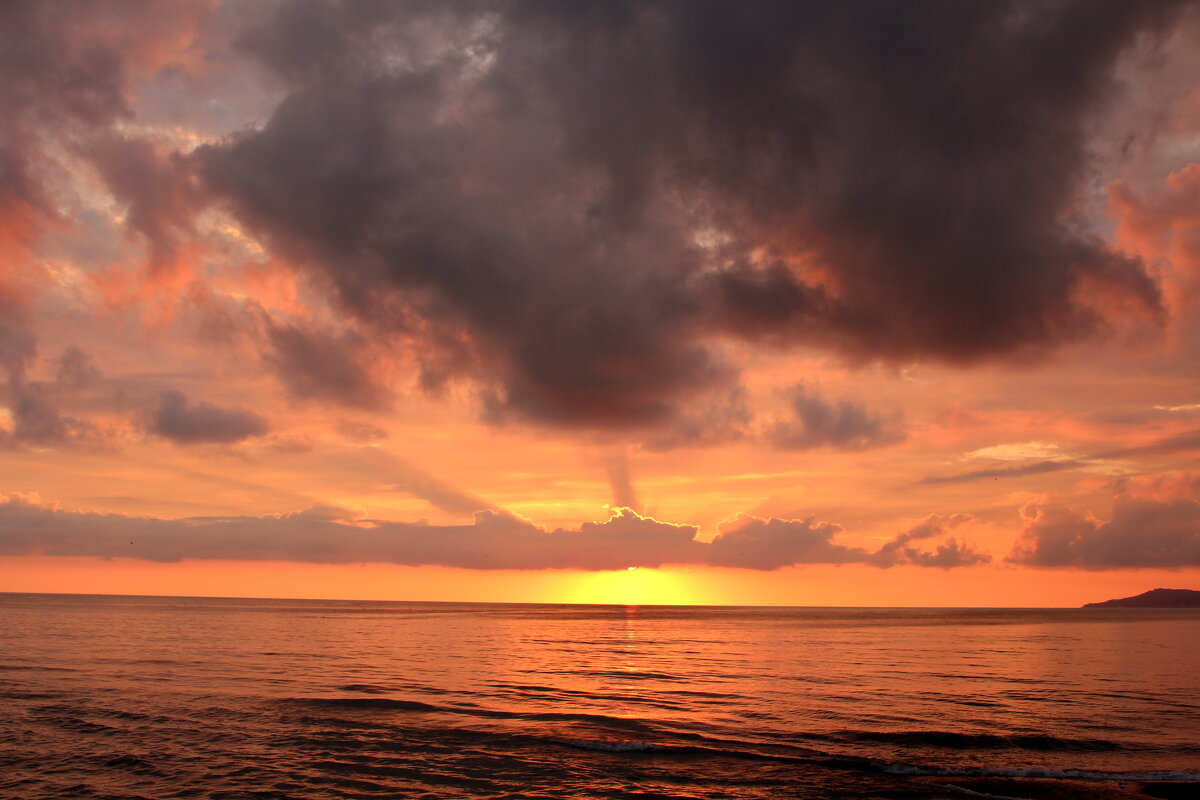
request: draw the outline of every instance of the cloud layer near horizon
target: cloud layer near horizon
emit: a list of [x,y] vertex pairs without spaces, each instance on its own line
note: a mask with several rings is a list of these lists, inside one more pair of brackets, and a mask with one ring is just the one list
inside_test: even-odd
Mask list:
[[1114,502],[1111,520],[1105,522],[1089,514],[1061,506],[1026,505],[1021,512],[1025,524],[1009,562],[1027,566],[1048,567],[1071,567],[1093,570],[1135,568],[1175,568],[1200,565],[1200,501],[1184,498],[1165,500],[1118,495]]
[[[961,567],[989,562],[962,534],[1002,557],[1022,532],[1005,565],[1100,569],[1194,565],[1194,483],[1177,496],[1127,494],[1116,483],[1194,472],[1200,445],[1195,374],[1200,374],[1200,104],[1200,2],[1115,0],[630,2],[287,0],[48,0],[0,6],[0,455],[10,491],[39,492],[78,509],[119,509],[130,517],[28,508],[6,542],[29,549],[40,518],[46,546],[88,552],[84,519],[104,533],[89,552],[120,555],[117,523],[144,528],[145,558],[221,552],[308,559],[374,557],[459,564],[610,565],[635,550],[647,561],[771,569],[805,563]],[[576,525],[603,502],[721,532],[711,544],[648,516]],[[367,508],[362,520],[338,511],[266,514],[318,502]],[[438,524],[388,522],[430,514]],[[475,525],[445,525],[484,509]]]
[[[204,517],[172,519],[67,511],[18,495],[0,497],[0,555],[123,557],[165,562],[187,559],[255,560],[324,563],[379,563],[445,566],[472,569],[552,569],[617,570],[631,566],[700,565],[766,570],[808,564],[867,564],[883,568],[905,564],[946,569],[985,563],[991,559],[950,538],[931,554],[890,543],[877,553],[833,542],[842,526],[808,519],[765,519],[744,515],[720,526],[720,534],[711,542],[696,540],[696,526],[662,522],[619,507],[605,522],[585,522],[577,528],[547,530],[503,511],[476,511],[471,525],[434,525],[426,521],[398,522],[363,518],[344,508],[318,505],[302,511],[256,517]],[[896,538],[898,543],[945,534],[943,519],[935,516]],[[952,524],[966,520],[958,514]]]

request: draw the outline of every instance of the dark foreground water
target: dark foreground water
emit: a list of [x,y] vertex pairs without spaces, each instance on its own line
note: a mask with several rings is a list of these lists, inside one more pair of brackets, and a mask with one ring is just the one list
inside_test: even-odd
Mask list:
[[0,595],[0,798],[659,798],[1200,797],[1200,611],[780,609],[382,603],[26,595]]

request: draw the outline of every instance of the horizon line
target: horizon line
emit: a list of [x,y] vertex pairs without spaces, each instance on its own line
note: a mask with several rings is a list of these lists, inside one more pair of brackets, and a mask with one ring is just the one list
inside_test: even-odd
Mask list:
[[[326,597],[303,597],[135,594],[94,592],[87,593],[71,592],[35,592],[0,590],[0,596],[67,597],[94,597],[195,600],[248,600],[310,602],[365,603],[444,605],[505,605],[604,608],[718,608],[741,609],[866,609],[889,610],[1059,610],[1084,609],[1083,605],[1045,606],[947,606],[925,605],[903,606],[868,605],[778,605],[750,604],[664,603],[604,603],[533,601],[508,601],[389,599]],[[1139,610],[1163,610],[1159,609],[1134,609]]]

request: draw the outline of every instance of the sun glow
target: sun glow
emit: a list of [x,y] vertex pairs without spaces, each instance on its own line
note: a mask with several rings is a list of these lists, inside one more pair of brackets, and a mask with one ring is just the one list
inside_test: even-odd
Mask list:
[[638,605],[684,605],[698,602],[686,581],[680,574],[664,570],[631,566],[624,569],[589,573],[581,577],[568,594],[567,602],[593,604]]

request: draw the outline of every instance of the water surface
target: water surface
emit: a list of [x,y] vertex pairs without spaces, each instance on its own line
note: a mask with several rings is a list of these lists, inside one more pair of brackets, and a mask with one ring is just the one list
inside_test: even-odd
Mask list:
[[203,599],[0,594],[0,798],[510,798],[1170,797],[1200,796],[1200,727],[1200,611],[631,607]]

